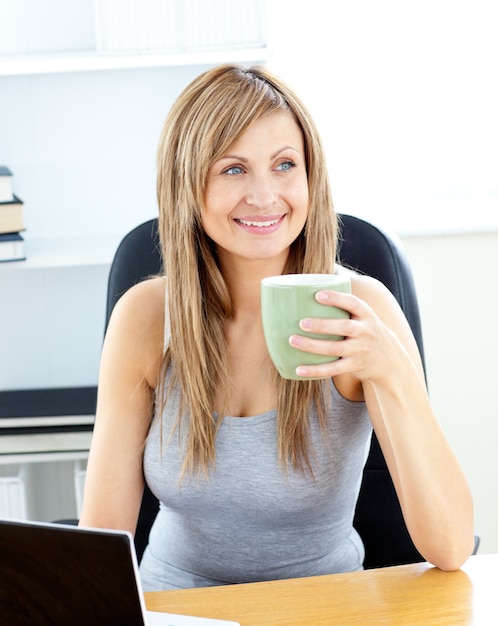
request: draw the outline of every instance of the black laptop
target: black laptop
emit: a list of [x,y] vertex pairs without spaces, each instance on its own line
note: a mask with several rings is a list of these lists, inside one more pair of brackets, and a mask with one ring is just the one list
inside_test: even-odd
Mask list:
[[138,573],[138,567],[132,536],[126,532],[85,528],[55,524],[6,520],[0,520],[0,626],[207,626],[239,626],[234,622],[151,612],[146,611]]

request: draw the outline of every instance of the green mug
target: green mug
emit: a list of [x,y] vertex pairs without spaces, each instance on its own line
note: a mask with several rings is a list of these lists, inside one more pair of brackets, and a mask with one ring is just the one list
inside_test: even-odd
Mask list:
[[288,274],[264,278],[261,282],[261,309],[264,334],[270,356],[281,376],[288,379],[303,380],[311,380],[312,378],[299,376],[294,372],[299,365],[314,365],[335,361],[337,357],[313,354],[296,349],[289,344],[289,337],[294,334],[328,340],[342,340],[343,336],[308,333],[300,329],[299,322],[304,318],[350,318],[349,313],[339,308],[321,304],[315,300],[315,294],[322,290],[331,290],[347,293],[351,293],[351,282],[348,274]]

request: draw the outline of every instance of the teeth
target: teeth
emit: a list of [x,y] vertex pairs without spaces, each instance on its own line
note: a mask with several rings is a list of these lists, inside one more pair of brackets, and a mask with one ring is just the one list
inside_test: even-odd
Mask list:
[[266,227],[270,226],[277,223],[279,220],[277,219],[269,221],[258,221],[260,222],[252,221],[247,221],[240,219],[238,221],[243,224],[247,226]]

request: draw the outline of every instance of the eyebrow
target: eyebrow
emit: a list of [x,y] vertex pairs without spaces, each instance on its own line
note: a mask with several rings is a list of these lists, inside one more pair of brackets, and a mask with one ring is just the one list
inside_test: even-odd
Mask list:
[[[275,159],[278,155],[286,150],[291,150],[295,152],[300,154],[299,150],[289,145],[290,146],[285,146],[279,149],[274,153],[270,155],[270,159]],[[233,154],[228,154],[219,158],[217,161],[220,161],[224,159],[235,159],[241,162],[247,162],[248,160],[247,158]]]

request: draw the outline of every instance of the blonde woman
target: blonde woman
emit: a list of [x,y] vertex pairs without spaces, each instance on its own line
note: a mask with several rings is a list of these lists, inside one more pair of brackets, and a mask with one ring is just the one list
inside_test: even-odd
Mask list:
[[280,378],[268,357],[260,319],[260,280],[266,276],[294,272],[327,273],[342,270],[334,264],[337,228],[321,143],[309,114],[295,94],[265,69],[222,66],[200,75],[181,94],[167,117],[158,148],[158,194],[161,242],[167,274],[141,283],[122,296],[112,315],[102,354],[96,423],[89,461],[81,525],[135,530],[145,480],[161,504],[140,568],[145,590],[203,586],[361,570],[365,550],[352,522],[363,468],[373,427],[387,460],[408,529],[417,548],[426,559],[444,570],[458,569],[473,550],[473,505],[467,482],[435,418],[426,392],[421,362],[411,331],[395,300],[381,284],[367,277],[352,276],[352,295],[323,291],[316,296],[323,304],[343,308],[351,314],[350,320],[302,320],[302,328],[316,333],[345,335],[344,342],[317,341],[298,335],[288,338],[296,349],[341,357],[330,363],[299,368],[299,375],[323,379],[296,382]]

